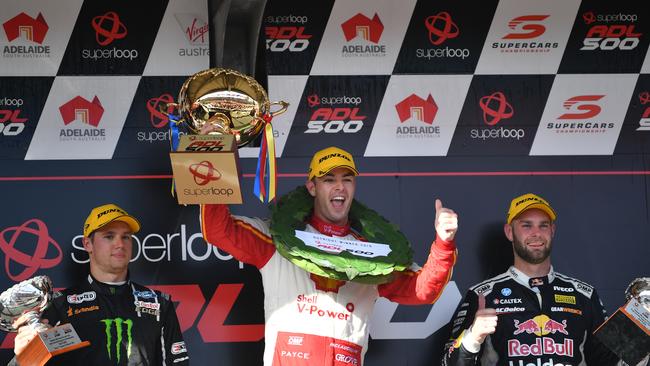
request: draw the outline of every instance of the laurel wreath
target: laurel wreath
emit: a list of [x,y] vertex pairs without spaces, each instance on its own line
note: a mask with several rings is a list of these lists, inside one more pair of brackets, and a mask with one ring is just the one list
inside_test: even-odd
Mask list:
[[308,192],[305,186],[300,186],[279,199],[276,205],[271,207],[271,232],[277,251],[294,264],[307,271],[326,278],[372,284],[378,284],[390,282],[396,272],[404,271],[411,265],[413,253],[408,240],[399,229],[373,210],[354,200],[349,213],[350,228],[370,242],[384,243],[390,246],[391,251],[388,255],[371,258],[358,256],[346,251],[339,253],[330,253],[308,246],[301,240],[295,236],[295,230],[305,230],[306,222],[313,211],[314,199]]

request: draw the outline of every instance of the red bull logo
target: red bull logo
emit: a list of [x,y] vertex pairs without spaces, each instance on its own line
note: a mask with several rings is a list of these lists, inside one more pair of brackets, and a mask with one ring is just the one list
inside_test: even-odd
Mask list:
[[573,352],[574,350],[573,339],[565,338],[562,343],[556,343],[552,338],[546,337],[536,338],[535,342],[531,344],[522,343],[516,339],[512,339],[508,340],[508,357],[515,357],[540,356],[547,355],[556,355],[560,356],[573,357]]
[[545,315],[539,315],[531,319],[521,322],[518,320],[514,320],[514,325],[515,329],[513,333],[515,335],[522,334],[520,333],[534,334],[538,336],[543,336],[549,334],[554,334],[557,332],[568,335],[566,319],[561,322],[561,323],[554,320]]

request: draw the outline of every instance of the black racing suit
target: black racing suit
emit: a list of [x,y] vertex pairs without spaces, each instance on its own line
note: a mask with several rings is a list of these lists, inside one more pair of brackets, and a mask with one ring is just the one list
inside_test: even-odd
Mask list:
[[[583,282],[552,271],[546,277],[530,278],[513,266],[506,272],[476,285],[470,289],[456,311],[451,323],[452,333],[443,358],[443,365],[468,365],[539,366],[615,365],[619,359],[592,336],[593,332],[606,318],[605,310],[594,288]],[[496,331],[487,337],[482,345],[474,344],[468,338],[462,339],[472,324],[478,307],[479,295],[485,298],[485,308],[495,308],[498,318]]]
[[[130,281],[120,285],[109,285],[97,281],[89,275],[88,280],[83,282],[78,286],[66,289],[54,299],[51,305],[43,314],[42,318],[48,319],[50,325],[71,323],[82,341],[89,341],[92,345],[55,356],[46,365],[86,366],[141,365],[189,365],[189,359],[173,304],[169,296],[158,291],[154,291]],[[15,359],[8,364],[15,365]]]

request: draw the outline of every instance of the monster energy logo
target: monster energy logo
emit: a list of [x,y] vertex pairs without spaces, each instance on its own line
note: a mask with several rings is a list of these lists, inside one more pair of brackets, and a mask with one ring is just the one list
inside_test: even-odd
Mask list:
[[104,319],[100,321],[105,324],[106,340],[106,347],[109,359],[113,358],[111,350],[113,346],[113,341],[112,330],[114,324],[116,331],[115,348],[115,356],[118,364],[120,362],[121,356],[121,346],[124,335],[123,325],[126,325],[127,349],[127,359],[131,356],[132,336],[132,331],[133,321],[129,319],[116,318],[112,319]]

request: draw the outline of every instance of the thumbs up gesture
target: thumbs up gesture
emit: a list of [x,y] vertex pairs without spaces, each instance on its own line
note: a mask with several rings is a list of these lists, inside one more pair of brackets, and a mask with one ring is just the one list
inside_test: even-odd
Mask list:
[[437,235],[440,239],[444,241],[449,242],[453,240],[457,231],[458,225],[458,216],[453,210],[443,207],[442,201],[440,199],[436,199],[435,204],[436,213],[435,214],[435,227]]
[[474,321],[470,329],[471,329],[469,336],[474,338],[475,342],[482,344],[487,336],[494,333],[496,329],[498,319],[495,308],[485,308],[485,298],[483,295],[479,295],[478,302],[478,309],[476,313]]

